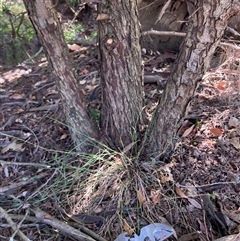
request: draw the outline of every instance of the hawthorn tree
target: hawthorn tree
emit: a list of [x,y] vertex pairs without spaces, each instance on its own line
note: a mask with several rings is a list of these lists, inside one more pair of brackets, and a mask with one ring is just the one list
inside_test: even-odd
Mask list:
[[[105,141],[110,141],[118,150],[139,139],[139,126],[143,121],[142,71],[140,46],[139,42],[140,36],[140,28],[138,20],[137,0],[102,0],[98,5],[99,48],[101,84],[103,91],[103,98],[101,118],[101,131]],[[192,1],[186,1],[189,11],[188,31],[163,94],[160,100],[141,146],[142,152],[155,157],[168,156],[172,149],[177,138],[177,132],[181,124],[190,101],[198,84],[209,65],[213,53],[218,45],[230,17],[239,12],[240,8],[239,0],[226,0]],[[69,56],[68,51],[56,13],[50,0],[23,0],[30,18],[37,33],[39,39],[46,50],[47,55],[57,77],[57,85],[62,97],[63,109],[71,132],[72,138],[80,151],[88,151],[88,140],[92,138],[99,138],[97,131],[90,119],[85,104],[74,75],[74,69]]]

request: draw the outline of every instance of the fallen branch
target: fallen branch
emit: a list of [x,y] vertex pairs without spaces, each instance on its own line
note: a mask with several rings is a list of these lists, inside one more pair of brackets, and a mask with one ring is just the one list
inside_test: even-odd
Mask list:
[[25,180],[21,182],[11,184],[7,186],[3,187],[0,188],[0,195],[3,195],[6,194],[4,193],[13,189],[16,189],[31,183],[37,180],[38,179],[40,179],[47,176],[49,174],[47,173],[42,173],[37,176],[32,177],[27,180]]
[[[152,30],[145,31],[141,34],[144,36],[146,35],[150,35],[167,36],[174,36],[185,37],[186,35],[186,33],[171,31],[159,31],[151,29]],[[240,47],[236,45],[230,43],[220,42],[220,45],[230,47],[234,49],[240,50]]]
[[17,226],[13,221],[6,211],[1,207],[0,208],[0,214],[3,215],[4,219],[6,219],[6,220],[11,227],[14,232],[16,232],[17,235],[24,241],[31,241],[26,235],[21,232]]
[[[82,222],[76,217],[73,215],[68,214],[64,209],[57,205],[54,206],[61,212],[61,213],[65,215],[69,218],[75,222],[75,224],[79,230],[83,232],[91,237],[96,240],[101,241],[108,241],[99,235],[95,233],[81,224],[85,223],[83,219]],[[97,217],[98,219],[97,221],[98,223],[100,219],[104,224],[105,220],[104,218],[104,221],[102,217]],[[93,219],[95,218],[95,219],[97,218],[93,216],[89,216]]]
[[32,108],[27,111],[56,111],[58,109],[59,105],[60,104],[54,104],[50,105],[47,105],[45,106]]
[[8,161],[10,162],[6,161],[0,160],[0,164],[3,166],[6,165],[10,165],[25,166],[31,166],[43,168],[44,168],[48,169],[52,166],[48,165],[37,163],[21,162],[14,162]]
[[38,222],[42,222],[47,224],[57,229],[61,232],[67,234],[72,237],[80,241],[93,241],[94,239],[80,231],[53,217],[47,213],[43,211],[39,208],[38,208],[34,210],[33,210],[35,214],[38,221]]
[[161,10],[159,14],[155,23],[155,26],[162,18],[162,17],[166,11],[172,0],[168,0],[164,5]]
[[186,33],[171,31],[159,31],[151,29],[152,30],[145,31],[141,34],[146,35],[154,35],[165,36],[163,35],[168,36],[174,36],[185,37],[186,35]]

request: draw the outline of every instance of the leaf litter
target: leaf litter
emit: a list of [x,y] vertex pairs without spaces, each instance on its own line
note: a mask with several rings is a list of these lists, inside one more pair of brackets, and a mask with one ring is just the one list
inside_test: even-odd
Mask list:
[[[54,217],[71,225],[69,216],[79,220],[81,225],[108,240],[113,240],[125,230],[130,236],[134,233],[139,234],[141,228],[149,224],[161,222],[172,226],[180,240],[210,240],[237,233],[236,224],[239,228],[240,188],[240,148],[239,75],[235,74],[239,71],[240,53],[228,51],[234,56],[214,69],[209,69],[199,87],[193,100],[190,116],[181,130],[181,137],[168,164],[158,162],[154,160],[150,163],[131,157],[129,153],[135,142],[125,148],[125,153],[117,153],[104,146],[89,156],[83,156],[73,152],[73,144],[70,139],[63,114],[59,95],[54,84],[54,77],[46,67],[33,66],[23,69],[3,70],[3,82],[0,88],[5,90],[1,102],[1,159],[0,174],[0,206],[9,211],[14,221],[18,222],[16,214],[26,215],[27,206],[39,207],[49,214],[48,218]],[[78,63],[79,83],[87,99],[92,89],[98,85],[97,62],[94,56],[95,47],[86,47],[82,49],[74,45],[73,56]],[[145,75],[151,75],[168,76],[170,69],[167,59],[175,60],[176,54],[151,52],[143,55],[145,66]],[[32,221],[35,217],[33,212],[29,213],[22,224],[21,230],[34,240],[46,238],[49,233],[57,240],[64,240],[64,235],[57,232],[55,228],[40,222],[39,227],[32,225]],[[146,98],[145,102],[147,115],[150,119],[161,93],[158,83],[147,83],[145,87]],[[11,230],[1,217],[0,234],[5,237],[11,237]],[[235,225],[225,226],[226,233],[222,233],[221,229],[224,222],[215,213],[221,213],[221,217],[228,217]],[[90,107],[101,108],[101,103],[97,96],[95,103],[89,103]],[[202,196],[208,194],[212,197],[205,199],[205,207]],[[173,236],[167,240],[174,240]],[[44,110],[40,108],[48,106]],[[52,109],[53,104],[56,108]]]

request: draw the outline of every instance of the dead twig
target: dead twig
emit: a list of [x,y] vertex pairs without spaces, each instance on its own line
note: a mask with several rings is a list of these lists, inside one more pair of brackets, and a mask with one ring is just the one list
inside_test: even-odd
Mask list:
[[162,17],[166,11],[172,0],[167,0],[167,1],[162,8],[159,14],[155,23],[155,26],[162,18]]
[[58,170],[59,169],[55,169],[55,170],[51,176],[52,177],[48,178],[48,180],[39,187],[36,189],[38,190],[36,190],[28,197],[26,201],[30,200],[32,198],[37,194],[38,194],[43,187],[47,185],[52,178],[57,174]]
[[6,211],[1,207],[0,208],[0,214],[3,215],[4,219],[6,219],[6,220],[11,227],[14,232],[16,232],[16,235],[17,233],[19,237],[24,241],[30,241],[30,239],[21,232],[18,227],[13,221]]
[[56,111],[59,106],[59,104],[53,104],[51,105],[47,105],[45,106],[32,108],[27,111]]
[[[80,231],[81,231],[88,235],[94,239],[100,241],[107,241],[104,238],[90,230],[90,229],[87,228],[82,225],[84,223],[84,219],[82,224],[81,221],[73,215],[68,214],[64,209],[57,205],[55,205],[58,210],[63,214],[65,215],[76,223],[76,225]],[[98,218],[97,222],[98,221],[102,219],[103,224],[105,221],[106,220],[101,217],[97,217]],[[89,216],[93,218],[97,218],[93,216]]]
[[0,188],[0,195],[4,195],[4,193],[13,189],[16,189],[31,183],[37,180],[38,179],[40,179],[47,176],[49,174],[47,173],[42,173],[37,176],[32,177],[27,180],[25,180],[21,182],[11,184],[7,186],[3,187]]
[[47,213],[43,211],[39,208],[38,208],[34,210],[33,210],[39,222],[42,222],[47,224],[57,229],[61,232],[69,235],[80,241],[92,241],[95,239],[93,239],[87,235],[76,229],[57,219],[53,217]]
[[[28,208],[25,214],[18,225],[17,226],[18,228],[23,226],[22,225],[22,224],[26,218],[29,212],[29,210]],[[13,240],[16,234],[17,234],[19,229],[17,230],[15,230],[14,234],[12,236]]]
[[[185,37],[186,35],[186,33],[171,31],[159,31],[151,29],[146,31],[145,30],[142,34],[143,36],[147,35],[151,35],[166,36],[174,36]],[[229,43],[221,42],[220,41],[220,45],[230,47],[237,50],[240,50],[240,47],[238,45]]]
[[31,166],[43,168],[44,168],[48,169],[52,166],[43,164],[38,163],[22,162],[11,162],[0,160],[0,163],[2,166],[9,165],[25,166]]
[[186,33],[171,31],[159,31],[151,29],[146,31],[145,31],[141,34],[146,35],[154,35],[165,36],[163,35],[168,36],[174,36],[185,37],[186,35]]

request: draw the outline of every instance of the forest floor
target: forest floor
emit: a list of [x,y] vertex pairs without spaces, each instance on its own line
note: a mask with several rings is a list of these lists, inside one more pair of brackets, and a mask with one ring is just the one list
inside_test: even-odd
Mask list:
[[[240,70],[240,52],[230,48],[225,53],[225,58],[220,65],[208,70],[201,82],[191,103],[191,111],[187,116],[180,131],[181,136],[168,163],[140,160],[130,154],[114,151],[106,147],[96,148],[92,154],[80,154],[75,152],[68,131],[62,109],[61,99],[55,84],[55,78],[49,68],[46,58],[42,55],[36,63],[9,68],[2,66],[0,84],[0,143],[1,147],[0,160],[0,201],[1,213],[6,212],[4,217],[0,214],[0,240],[8,240],[12,233],[11,227],[14,225],[4,221],[10,217],[30,240],[82,240],[72,236],[73,232],[66,227],[72,226],[91,236],[91,231],[107,240],[113,240],[124,231],[130,234],[151,223],[166,223],[174,228],[175,236],[167,240],[214,240],[221,237],[235,234],[234,240],[240,240],[239,232],[240,228]],[[69,51],[78,68],[78,80],[86,99],[87,108],[95,113],[101,108],[101,95],[91,96],[92,91],[99,83],[99,64],[97,56],[97,45],[81,46],[69,44]],[[166,79],[176,58],[176,53],[166,51],[162,53],[147,50],[142,52],[145,65],[144,76],[154,76],[153,83],[145,83],[145,109],[149,119],[161,96],[162,90],[159,79]],[[98,235],[95,240],[102,240]]]

